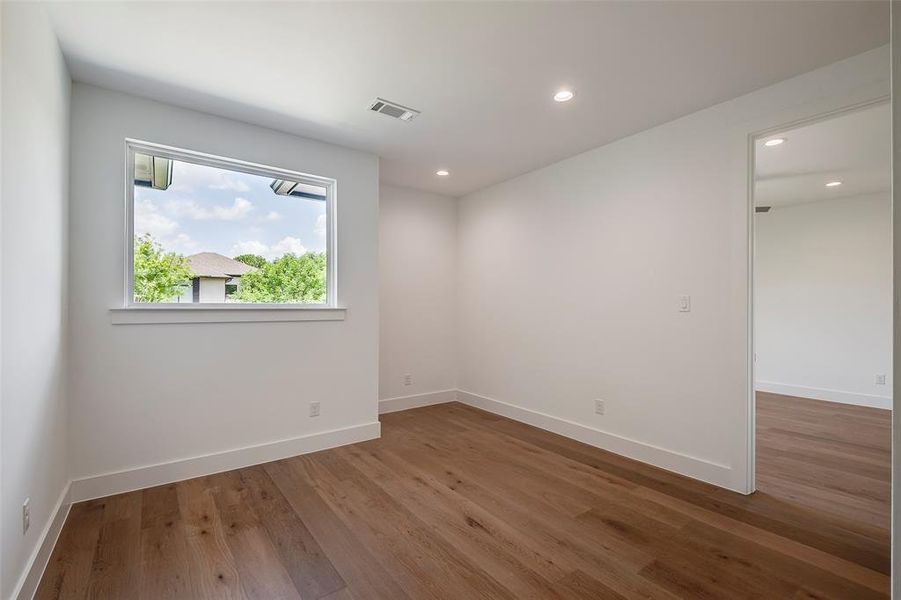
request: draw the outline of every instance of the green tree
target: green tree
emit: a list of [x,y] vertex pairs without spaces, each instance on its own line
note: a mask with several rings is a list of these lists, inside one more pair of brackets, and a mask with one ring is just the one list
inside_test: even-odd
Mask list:
[[239,301],[253,303],[324,303],[326,299],[326,258],[324,253],[308,252],[302,255],[287,254],[278,259],[266,263],[256,271],[242,275],[240,288],[234,297]]
[[177,298],[180,292],[180,286],[191,280],[193,276],[189,262],[184,256],[173,252],[165,252],[161,245],[148,234],[134,237],[134,301],[144,303],[169,302]]
[[263,256],[252,254],[243,254],[235,257],[234,256],[234,260],[238,261],[253,267],[260,268],[264,267],[268,262]]

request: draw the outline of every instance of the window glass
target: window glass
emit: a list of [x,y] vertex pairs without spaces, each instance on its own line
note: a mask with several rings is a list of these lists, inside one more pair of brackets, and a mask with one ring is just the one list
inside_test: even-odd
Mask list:
[[134,155],[133,210],[134,251],[132,277],[133,303],[201,303],[326,304],[328,299],[327,220],[328,188],[315,182],[286,178],[281,173],[270,177],[136,151]]

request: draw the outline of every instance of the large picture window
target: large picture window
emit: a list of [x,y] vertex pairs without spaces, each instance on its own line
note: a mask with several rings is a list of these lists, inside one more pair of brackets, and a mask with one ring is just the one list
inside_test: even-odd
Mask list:
[[129,236],[127,304],[132,305],[219,305],[334,305],[333,228],[335,180],[130,140],[127,145]]

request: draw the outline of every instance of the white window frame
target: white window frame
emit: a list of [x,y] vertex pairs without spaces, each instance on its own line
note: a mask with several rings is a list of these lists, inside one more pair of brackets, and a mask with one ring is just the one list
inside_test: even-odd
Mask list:
[[[128,138],[125,142],[125,252],[123,305],[110,310],[113,324],[218,322],[279,321],[310,320],[344,320],[345,308],[338,306],[336,195],[337,183],[335,179],[274,167]],[[138,303],[134,301],[134,166],[136,153],[147,154],[200,165],[213,167],[276,179],[287,179],[326,188],[326,302],[321,304],[247,303],[207,303],[199,304]]]

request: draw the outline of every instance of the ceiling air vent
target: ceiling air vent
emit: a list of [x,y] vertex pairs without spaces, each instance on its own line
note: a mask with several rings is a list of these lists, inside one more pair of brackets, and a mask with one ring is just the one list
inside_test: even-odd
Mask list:
[[755,207],[755,212],[758,213],[766,213],[770,211],[772,207],[770,206],[759,206]]
[[420,111],[406,107],[402,105],[380,98],[378,98],[369,106],[370,110],[395,118],[405,121],[410,121],[420,114]]

